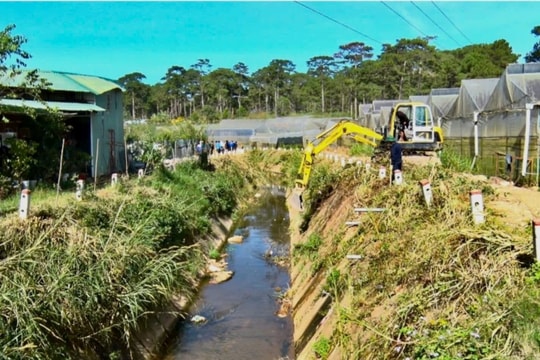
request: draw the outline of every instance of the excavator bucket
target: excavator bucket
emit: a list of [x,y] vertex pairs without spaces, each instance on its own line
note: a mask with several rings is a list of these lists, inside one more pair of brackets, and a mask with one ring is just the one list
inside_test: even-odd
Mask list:
[[298,187],[295,187],[291,192],[290,196],[289,197],[289,206],[293,209],[297,211],[302,211],[304,210],[303,203],[303,189]]
[[344,135],[349,136],[362,143],[377,147],[377,142],[383,139],[382,135],[368,128],[359,125],[353,122],[347,120],[343,120],[316,136],[315,141],[308,141],[304,149],[304,154],[298,172],[298,177],[296,181],[295,188],[290,194],[289,204],[300,211],[304,210],[303,201],[303,194],[304,190],[308,185],[312,167],[315,156]]

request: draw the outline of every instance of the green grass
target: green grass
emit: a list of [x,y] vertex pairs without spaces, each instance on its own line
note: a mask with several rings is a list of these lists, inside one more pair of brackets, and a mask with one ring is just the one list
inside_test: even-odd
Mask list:
[[310,258],[317,254],[319,248],[322,244],[323,240],[321,236],[315,233],[314,233],[309,236],[307,241],[304,243],[296,244],[293,251],[293,255],[305,257]]
[[374,149],[371,145],[356,143],[354,143],[351,147],[350,151],[350,155],[353,156],[369,156],[373,155],[374,151]]
[[206,255],[211,254],[211,245],[197,241],[210,230],[209,219],[216,216],[229,216],[234,212],[248,185],[246,178],[236,175],[247,171],[234,163],[225,161],[214,171],[206,171],[191,163],[180,165],[174,173],[161,169],[141,181],[136,180],[101,189],[95,193],[89,189],[83,202],[76,202],[74,193],[63,193],[58,199],[54,190],[38,189],[32,193],[30,217],[24,221],[19,219],[16,211],[18,198],[3,200],[0,226],[0,357],[14,359],[86,358],[126,353],[128,345],[142,317],[154,311],[164,308],[174,294],[180,294],[190,299]]
[[317,359],[327,359],[330,354],[331,348],[331,342],[329,339],[323,337],[323,338],[319,339],[313,346],[313,350]]

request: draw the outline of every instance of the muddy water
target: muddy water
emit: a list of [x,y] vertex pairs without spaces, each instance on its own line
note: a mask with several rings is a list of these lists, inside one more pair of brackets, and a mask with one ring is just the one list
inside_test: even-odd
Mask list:
[[279,296],[288,289],[290,279],[287,269],[268,259],[288,255],[289,247],[289,220],[283,190],[276,187],[270,187],[262,192],[258,202],[237,225],[233,235],[241,235],[245,238],[243,244],[228,244],[226,250],[228,257],[229,270],[235,271],[233,278],[225,283],[204,286],[197,300],[190,310],[190,318],[199,314],[208,320],[202,324],[195,324],[189,321],[182,322],[177,330],[177,337],[172,343],[164,359],[215,360],[294,359],[294,352],[292,344],[293,330],[291,317],[280,318],[275,314],[279,309]]

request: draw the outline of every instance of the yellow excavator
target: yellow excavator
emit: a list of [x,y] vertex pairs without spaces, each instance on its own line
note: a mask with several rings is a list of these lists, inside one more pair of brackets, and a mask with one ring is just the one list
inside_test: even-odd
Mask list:
[[318,154],[341,137],[346,135],[359,142],[367,144],[376,147],[377,145],[377,141],[384,139],[382,135],[372,130],[347,120],[341,120],[329,129],[316,136],[316,138],[312,141],[308,141],[304,149],[304,155],[300,165],[296,182],[297,188],[303,188],[307,186],[310,176],[314,158]]
[[378,155],[388,153],[392,143],[397,141],[401,144],[404,155],[420,152],[431,151],[438,151],[442,149],[443,139],[442,129],[435,125],[430,107],[424,103],[416,102],[403,102],[395,105],[392,109],[388,125],[384,126],[381,134],[349,120],[342,120],[320,134],[312,141],[308,141],[304,149],[304,155],[299,168],[296,183],[296,192],[299,198],[300,208],[302,208],[302,191],[308,184],[315,156],[343,136],[348,136],[359,142],[373,146],[375,151],[374,159]]

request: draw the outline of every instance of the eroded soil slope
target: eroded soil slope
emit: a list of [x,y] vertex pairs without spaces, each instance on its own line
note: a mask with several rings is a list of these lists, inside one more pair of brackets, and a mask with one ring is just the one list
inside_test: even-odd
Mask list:
[[[331,177],[326,187],[319,187],[317,194],[310,194],[312,203],[301,213],[291,205],[292,261],[291,271],[292,285],[290,293],[295,325],[295,342],[298,359],[366,359],[489,358],[514,359],[534,358],[536,348],[530,334],[522,331],[520,306],[525,300],[520,292],[525,288],[528,268],[518,259],[532,255],[531,219],[539,216],[540,194],[537,189],[518,188],[502,180],[455,173],[428,159],[406,159],[404,170],[404,185],[390,185],[388,179],[379,179],[375,165],[368,171],[365,166],[345,168],[330,163],[337,175]],[[469,192],[474,189],[483,190],[486,222],[479,225],[474,224],[470,211]],[[429,208],[424,205],[418,180],[428,179],[432,185],[433,203]],[[358,208],[385,208],[383,212],[356,213],[353,209]]]

